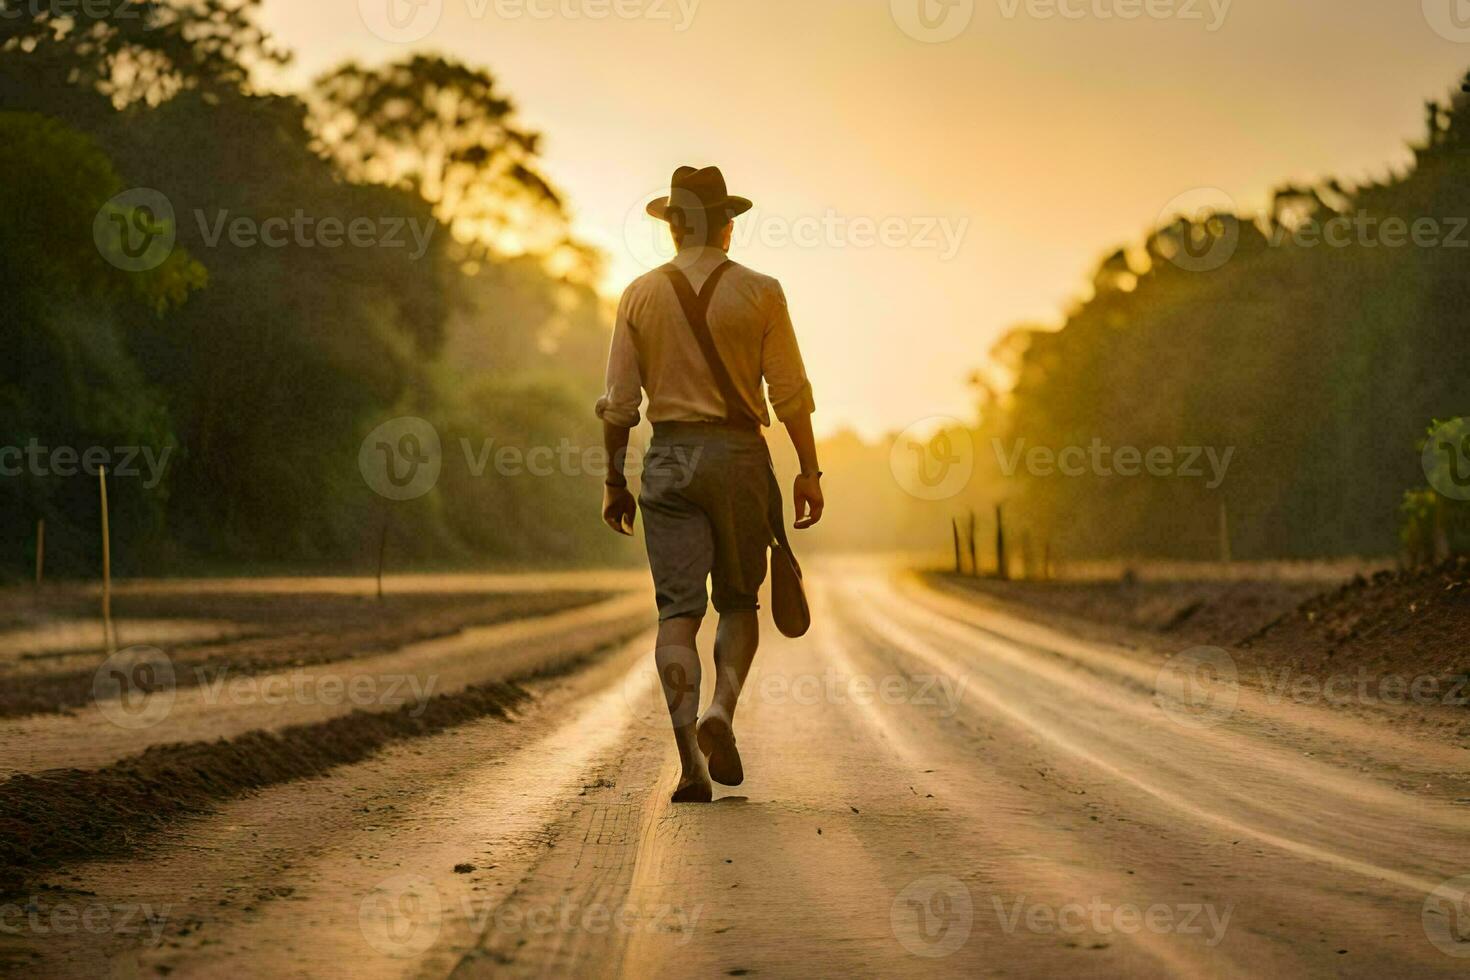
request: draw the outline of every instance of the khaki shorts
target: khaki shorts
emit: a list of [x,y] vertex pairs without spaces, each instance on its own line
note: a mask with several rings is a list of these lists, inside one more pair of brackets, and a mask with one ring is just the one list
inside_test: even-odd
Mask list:
[[782,505],[762,433],[704,423],[658,423],[644,463],[640,496],[647,550],[656,590],[660,620],[704,616],[709,600],[705,581],[713,579],[713,604],[719,613],[759,609],[758,591],[765,578],[772,516]]

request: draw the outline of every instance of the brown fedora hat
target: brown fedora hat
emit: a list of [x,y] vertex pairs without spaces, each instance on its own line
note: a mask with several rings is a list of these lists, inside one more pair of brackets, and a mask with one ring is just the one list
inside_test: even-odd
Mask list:
[[647,214],[668,222],[670,209],[711,211],[722,210],[731,218],[749,211],[754,205],[749,199],[728,194],[725,178],[718,167],[697,168],[685,166],[676,169],[671,181],[671,195],[654,199],[646,206]]

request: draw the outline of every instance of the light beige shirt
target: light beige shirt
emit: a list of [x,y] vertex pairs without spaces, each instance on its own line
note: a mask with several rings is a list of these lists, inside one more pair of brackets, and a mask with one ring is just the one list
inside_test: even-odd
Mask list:
[[[639,424],[643,391],[648,395],[647,417],[651,421],[715,421],[731,416],[665,272],[656,269],[631,283],[620,302],[608,363],[606,394],[597,402],[597,415],[609,423],[630,428]],[[770,424],[763,381],[777,418],[783,421],[814,411],[815,406],[783,291],[778,281],[735,263],[723,274],[708,312],[709,329],[737,390],[757,417]],[[715,268],[728,257],[715,248],[686,249],[675,259],[697,294]]]

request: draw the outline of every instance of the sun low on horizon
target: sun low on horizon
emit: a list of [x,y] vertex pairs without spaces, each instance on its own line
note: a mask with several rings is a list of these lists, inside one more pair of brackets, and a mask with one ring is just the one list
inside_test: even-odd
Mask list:
[[1179,197],[1208,188],[1249,212],[1262,208],[1275,186],[1333,176],[1358,184],[1404,169],[1428,99],[1441,97],[1470,61],[1470,46],[1415,4],[1345,6],[1322,0],[1266,5],[1226,0],[1163,0],[1092,11],[1103,0],[812,0],[798,4],[767,0],[322,0],[311,4],[266,0],[264,24],[299,54],[281,82],[295,88],[348,59],[377,64],[421,50],[490,69],[528,127],[541,133],[544,170],[569,201],[574,233],[607,256],[600,290],[614,300],[628,281],[667,258],[666,232],[642,211],[680,164],[721,166],[734,192],[757,202],[737,226],[733,257],[783,281],[816,391],[819,432],[850,428],[870,438],[935,416],[974,417],[969,378],[1006,330],[1025,323],[1057,325],[1069,303],[1086,293],[1095,263],[1114,248],[1140,243]]

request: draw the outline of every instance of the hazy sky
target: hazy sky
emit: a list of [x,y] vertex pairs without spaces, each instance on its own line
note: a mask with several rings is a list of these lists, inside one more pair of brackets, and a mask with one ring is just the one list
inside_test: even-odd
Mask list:
[[265,0],[265,22],[299,56],[292,77],[303,81],[349,57],[377,63],[422,48],[488,66],[519,105],[524,123],[545,133],[545,170],[570,197],[578,233],[611,253],[610,296],[654,262],[655,227],[641,210],[678,164],[720,164],[736,192],[759,206],[738,225],[735,258],[783,280],[815,385],[822,432],[847,424],[871,436],[932,415],[970,415],[965,379],[1001,332],[1021,321],[1055,322],[1063,305],[1083,291],[1095,261],[1114,245],[1140,241],[1169,201],[1197,187],[1220,187],[1245,207],[1260,207],[1269,189],[1287,179],[1380,177],[1409,160],[1406,143],[1423,133],[1424,99],[1444,97],[1470,63],[1470,3],[1465,0],[686,0]]

